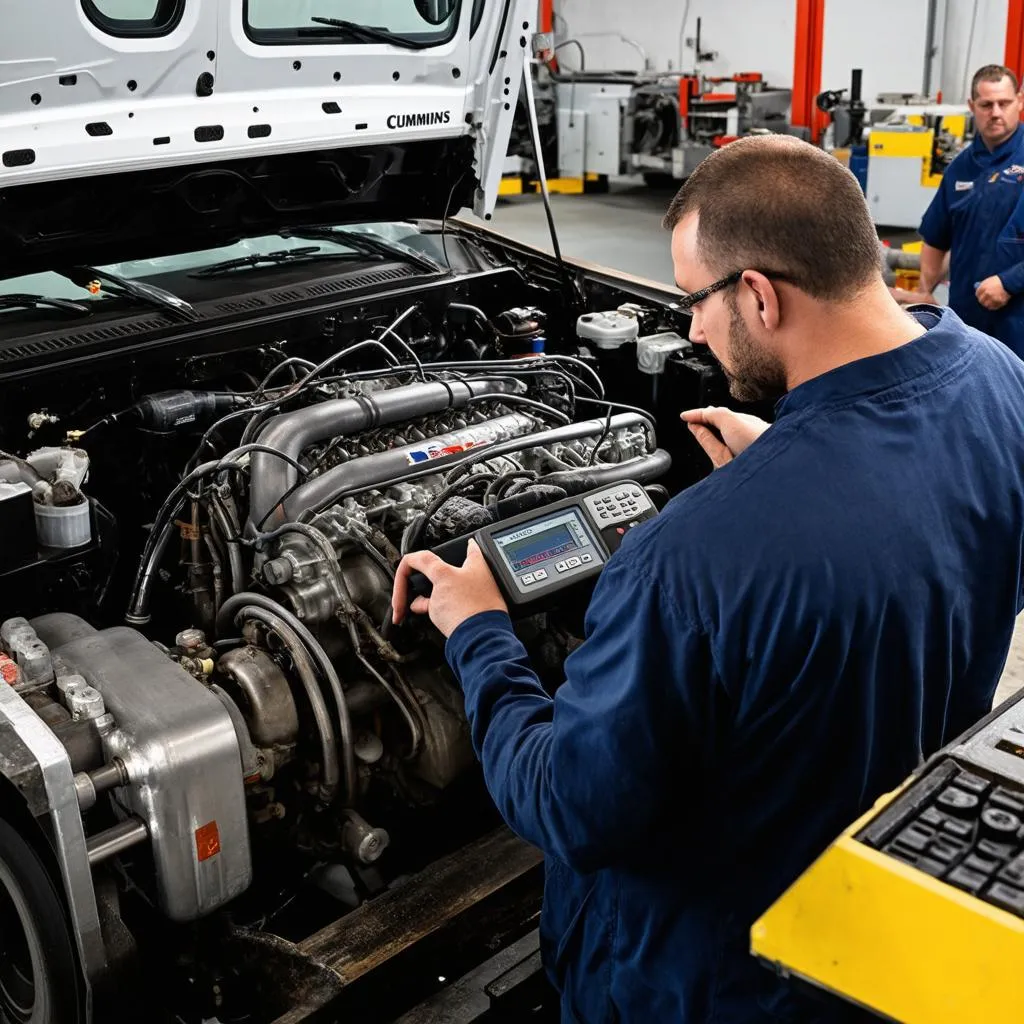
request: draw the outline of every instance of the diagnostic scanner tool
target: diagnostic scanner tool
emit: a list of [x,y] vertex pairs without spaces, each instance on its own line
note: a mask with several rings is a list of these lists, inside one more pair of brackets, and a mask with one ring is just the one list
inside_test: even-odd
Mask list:
[[[626,481],[562,500],[479,529],[471,537],[476,540],[513,615],[537,612],[561,592],[596,577],[628,531],[656,515],[657,510],[641,484]],[[434,547],[433,552],[449,564],[463,565],[470,535]],[[410,579],[411,596],[429,596],[432,586],[425,576],[415,572]]]

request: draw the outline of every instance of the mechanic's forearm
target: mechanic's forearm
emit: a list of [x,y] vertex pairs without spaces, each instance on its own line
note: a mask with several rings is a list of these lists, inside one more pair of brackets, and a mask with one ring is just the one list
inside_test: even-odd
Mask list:
[[503,819],[518,835],[550,854],[567,860],[566,839],[558,825],[559,815],[551,815],[550,768],[551,723],[555,707],[529,663],[527,652],[505,618],[497,613],[483,613],[459,627],[451,638],[446,652],[451,666],[462,686],[474,750],[481,762],[488,790]]
[[930,294],[945,278],[948,252],[923,243],[920,263],[921,267],[919,289],[923,293]]

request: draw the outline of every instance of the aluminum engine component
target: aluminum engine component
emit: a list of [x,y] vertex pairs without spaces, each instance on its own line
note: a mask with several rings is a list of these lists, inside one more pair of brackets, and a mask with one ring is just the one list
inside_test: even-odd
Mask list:
[[[22,748],[38,768],[45,797],[45,809],[33,809],[48,832],[63,884],[74,938],[86,977],[91,980],[101,976],[107,968],[107,955],[98,912],[96,894],[88,858],[87,844],[72,767],[68,752],[54,734],[18,693],[8,686],[0,685],[0,724],[16,746]],[[13,756],[15,750],[10,745],[5,751],[5,761]]]
[[256,746],[272,749],[293,747],[298,738],[299,724],[297,708],[286,677],[278,665],[264,651],[247,645],[225,653],[218,661],[218,669],[232,680],[244,698],[240,706],[250,735]]
[[23,682],[27,685],[48,683],[53,680],[54,671],[50,652],[25,618],[14,618],[6,620],[0,628],[0,642],[6,652],[18,664]]
[[121,792],[125,811],[139,816],[151,835],[159,905],[172,921],[193,921],[222,905],[249,887],[252,873],[240,754],[232,721],[220,701],[134,629],[118,627],[99,632],[76,616],[60,613],[36,618],[31,624],[52,653],[100,692],[117,725],[102,738],[106,760],[121,758],[130,782]]
[[[520,393],[526,387],[506,380],[466,382],[421,383],[383,391],[371,397],[337,399],[272,418],[264,425],[257,438],[260,443],[294,459],[298,458],[304,449],[317,442],[377,426],[395,423],[466,405],[477,395],[500,393]],[[298,475],[293,466],[269,453],[253,452],[251,464],[250,522],[257,526],[266,519],[268,528],[282,524],[281,510],[274,507],[296,482]]]
[[64,696],[66,705],[74,720],[101,718],[106,712],[104,701],[101,693],[92,686],[73,683],[64,689]]
[[404,472],[424,466],[437,467],[438,471],[446,468],[466,453],[499,442],[528,434],[536,428],[536,420],[521,413],[512,413],[445,434],[409,444],[343,464],[305,482],[284,503],[285,517],[291,519],[307,508],[317,507],[344,491],[369,487],[392,480]]
[[688,340],[684,339],[675,332],[667,332],[655,335],[650,335],[639,338],[637,344],[637,364],[640,372],[650,375],[658,375],[664,372],[667,358],[674,353],[691,350],[693,346]]
[[[340,608],[337,584],[331,565],[324,559],[322,551],[306,537],[300,534],[288,533],[281,538],[276,557],[264,566],[264,576],[268,583],[280,587],[295,611],[304,622],[321,623],[332,619]],[[391,582],[379,566],[362,553],[348,551],[338,558],[346,588],[356,604],[371,610],[378,616],[383,615],[389,603]],[[346,540],[343,521],[328,513],[318,519],[318,527],[336,549],[342,547]]]

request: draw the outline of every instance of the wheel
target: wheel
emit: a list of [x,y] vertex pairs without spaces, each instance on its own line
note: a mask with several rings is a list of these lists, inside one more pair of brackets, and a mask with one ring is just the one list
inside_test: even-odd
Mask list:
[[642,175],[646,186],[652,190],[659,191],[663,191],[675,188],[679,188],[682,182],[676,179],[670,174],[662,172],[646,172]]
[[36,852],[6,821],[0,819],[0,1024],[80,1024],[84,1019],[79,994],[77,961],[62,904],[45,865]]

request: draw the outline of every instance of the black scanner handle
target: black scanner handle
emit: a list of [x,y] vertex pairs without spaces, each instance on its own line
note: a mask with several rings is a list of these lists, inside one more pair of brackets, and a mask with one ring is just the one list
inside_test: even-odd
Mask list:
[[[444,543],[433,549],[433,553],[437,555],[444,561],[451,565],[462,566],[466,558],[470,536],[464,536]],[[433,584],[425,575],[418,571],[413,571],[408,580],[410,605],[415,598],[420,596],[427,597],[431,596]]]

